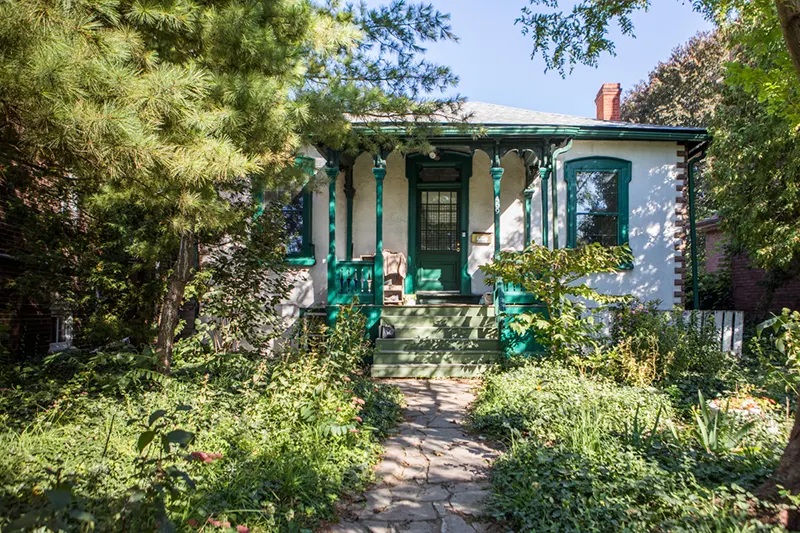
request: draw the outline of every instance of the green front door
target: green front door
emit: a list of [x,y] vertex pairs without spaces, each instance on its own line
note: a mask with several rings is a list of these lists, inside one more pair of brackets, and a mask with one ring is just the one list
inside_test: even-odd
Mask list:
[[417,252],[418,264],[416,272],[416,286],[418,291],[461,291],[461,251],[462,223],[459,205],[461,191],[453,188],[430,190],[418,190]]

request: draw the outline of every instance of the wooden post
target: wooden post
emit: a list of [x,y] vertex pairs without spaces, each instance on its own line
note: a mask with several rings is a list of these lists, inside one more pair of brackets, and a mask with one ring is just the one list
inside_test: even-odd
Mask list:
[[532,239],[531,214],[532,208],[532,198],[534,190],[527,187],[523,192],[525,200],[524,207],[524,244],[523,248],[527,248],[530,244]]
[[[384,298],[383,239],[383,184],[387,169],[381,166],[377,166],[372,169],[376,182],[376,251],[374,267],[375,304],[379,306],[383,306]],[[380,160],[375,162],[380,164]]]
[[329,322],[332,321],[332,307],[335,305],[337,289],[335,269],[336,271],[336,233],[335,229],[336,223],[336,181],[339,174],[339,168],[333,162],[329,161],[326,170],[327,175],[329,179],[329,249],[327,259],[327,297]]
[[[501,203],[500,199],[501,189],[501,180],[504,170],[500,165],[499,157],[495,157],[494,165],[490,170],[493,183],[494,227],[494,257],[497,258],[501,250],[501,234],[500,230],[501,216]],[[497,308],[503,310],[505,306],[505,300],[502,280],[499,280],[496,287]]]

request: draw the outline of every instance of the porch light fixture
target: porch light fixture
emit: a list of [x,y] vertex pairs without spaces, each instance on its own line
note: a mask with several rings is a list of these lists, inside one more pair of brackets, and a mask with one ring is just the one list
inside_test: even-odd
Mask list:
[[440,159],[440,155],[437,150],[433,150],[428,154],[431,160],[438,160]]

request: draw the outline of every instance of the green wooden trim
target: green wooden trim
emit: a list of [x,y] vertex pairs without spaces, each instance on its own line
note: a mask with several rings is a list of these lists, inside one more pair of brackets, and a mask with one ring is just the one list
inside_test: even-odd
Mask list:
[[409,167],[408,157],[406,166],[408,186],[408,238],[407,261],[407,275],[405,281],[404,294],[414,294],[416,290],[417,239],[417,180],[418,172],[409,172]]
[[[336,252],[335,243],[336,233],[335,229],[336,223],[336,181],[339,174],[339,170],[338,166],[327,166],[326,173],[329,179],[329,247],[327,259],[327,301],[329,307],[335,305],[337,292],[335,271],[336,269]],[[333,320],[334,316],[329,313],[329,320]]]
[[[712,138],[705,129],[684,128],[680,129],[667,127],[659,128],[592,126],[518,125],[493,125],[483,126],[476,124],[474,129],[483,128],[483,137],[511,136],[516,137],[569,137],[579,140],[630,140],[702,142],[708,141]],[[470,131],[465,132],[463,127],[458,127],[443,125],[430,140],[435,143],[435,138],[445,138],[464,139],[470,146],[476,141]],[[394,127],[381,127],[379,133],[396,135],[403,137],[407,132],[406,128]],[[372,129],[356,124],[356,128],[367,136],[377,135]]]
[[550,167],[544,165],[539,168],[542,187],[541,197],[542,195],[542,244],[545,248],[549,247],[549,219],[548,196],[549,183]]
[[461,232],[460,241],[460,254],[461,270],[460,291],[462,295],[467,295],[472,294],[471,276],[469,272],[469,247],[470,243],[469,232],[469,204],[470,200],[469,193],[469,179],[472,173],[472,158],[470,155],[468,167],[468,172],[462,174],[462,186],[460,204],[460,228]]
[[524,197],[524,248],[527,248],[531,244],[532,236],[531,214],[532,212],[532,198],[534,191],[531,189],[526,189],[523,191]]
[[490,171],[493,182],[493,200],[494,222],[494,251],[496,256],[500,253],[501,247],[500,237],[501,237],[500,227],[501,217],[501,202],[500,198],[501,190],[501,181],[504,171],[503,167],[492,167]]
[[384,179],[386,175],[386,169],[381,167],[374,167],[372,171],[376,181],[376,251],[374,267],[374,285],[375,301],[382,305],[384,299],[384,282],[383,259],[383,189]]
[[293,266],[306,267],[315,265],[316,261],[315,257],[311,256],[297,256],[291,255],[286,257],[284,261],[288,265]]
[[[631,161],[610,157],[585,157],[565,162],[565,171],[564,176],[567,183],[567,247],[575,248],[577,241],[577,192],[576,173],[583,171],[605,171],[618,172],[618,244],[623,245],[629,243],[629,187],[632,176],[632,165]],[[632,265],[624,265],[620,268],[632,268]]]
[[[501,179],[503,175],[504,169],[498,166],[493,166],[490,170],[493,186],[494,237],[494,258],[497,258],[501,249],[501,229],[500,225],[501,221],[501,201],[500,197],[501,191]],[[500,313],[505,307],[505,296],[502,283],[499,279],[495,284],[494,299],[494,305],[498,320],[498,325],[501,338],[501,346],[505,346],[502,341],[503,337],[504,325],[500,319]],[[496,154],[495,160],[495,164],[499,165],[499,158]]]
[[439,154],[439,160],[433,160],[426,154],[416,153],[406,156],[406,176],[409,188],[408,193],[408,243],[407,274],[404,290],[404,294],[413,294],[417,291],[416,282],[418,255],[417,245],[418,239],[417,217],[418,213],[418,190],[422,188],[432,190],[437,187],[452,188],[452,184],[420,184],[418,178],[420,171],[425,168],[456,168],[460,174],[460,206],[461,230],[460,247],[461,277],[460,288],[461,294],[472,294],[471,277],[468,269],[469,247],[469,181],[472,175],[472,153],[468,153],[456,151],[442,150]]
[[301,250],[295,253],[287,254],[286,259],[288,264],[300,264],[298,263],[289,263],[290,259],[313,259],[315,255],[314,245],[312,241],[313,229],[313,192],[304,188],[302,192],[303,198],[303,210],[302,214],[303,224],[301,236]]
[[568,139],[567,144],[553,151],[551,156],[552,168],[554,176],[552,191],[553,228],[553,248],[558,249],[560,245],[558,233],[558,188],[557,171],[558,157],[572,149],[573,143],[573,139]]

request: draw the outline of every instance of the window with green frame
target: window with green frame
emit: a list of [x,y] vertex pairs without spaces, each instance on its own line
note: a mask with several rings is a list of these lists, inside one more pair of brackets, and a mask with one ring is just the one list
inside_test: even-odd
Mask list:
[[[312,240],[312,192],[305,186],[299,191],[291,193],[284,191],[279,191],[273,194],[261,195],[260,201],[264,202],[277,201],[282,203],[281,210],[286,220],[287,240],[287,249],[286,262],[291,265],[304,266],[310,266],[315,264],[314,251]],[[309,179],[314,176],[315,170],[314,159],[307,157],[296,157],[296,165],[301,168]]]
[[565,165],[565,179],[567,183],[568,214],[567,227],[567,243],[569,247],[577,247],[596,242],[606,246],[624,245],[628,243],[629,203],[629,188],[632,166],[630,161],[607,157],[589,157],[568,161]]

